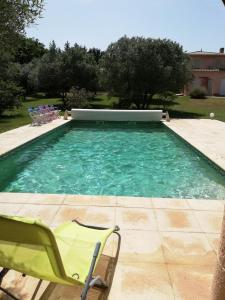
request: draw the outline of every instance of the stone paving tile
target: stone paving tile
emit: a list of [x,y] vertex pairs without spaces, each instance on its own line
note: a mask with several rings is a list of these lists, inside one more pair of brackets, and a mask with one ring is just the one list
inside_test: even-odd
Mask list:
[[20,210],[24,205],[25,204],[17,204],[19,203],[14,204],[10,203],[11,204],[5,203],[0,203],[0,214],[11,215],[17,215]]
[[65,200],[64,198],[63,204],[69,205],[91,206],[116,206],[117,197],[113,196],[100,196],[82,195],[65,195]]
[[208,233],[206,233],[206,236],[211,246],[212,246],[216,253],[218,252],[219,245],[220,241],[220,234]]
[[201,231],[200,227],[191,211],[185,210],[171,210],[163,209],[165,210],[155,209],[156,218],[158,225],[159,230],[162,231],[167,231],[188,232],[199,232]]
[[202,231],[208,233],[220,233],[221,229],[222,220],[223,216],[223,213],[216,212],[212,211],[195,211],[193,212],[196,217],[196,218],[200,225]]
[[56,205],[62,204],[65,197],[65,195],[61,194],[36,194],[28,193],[27,196],[27,203],[32,204],[41,205],[45,204]]
[[121,228],[126,229],[132,229],[151,230],[155,230],[157,229],[157,225],[155,217],[153,210],[149,209],[137,208],[118,208],[117,206],[116,211],[116,222],[118,225],[119,223]]
[[151,198],[139,197],[124,197],[118,196],[116,197],[117,203],[117,207],[128,207],[133,208],[131,207],[144,208],[152,208],[152,202]]
[[[181,199],[182,204],[176,199],[166,201],[165,205],[159,200],[154,199],[155,208],[151,208],[144,200],[141,207],[136,207],[136,203],[132,203],[133,197],[125,202],[126,207],[122,207],[122,197],[115,204],[114,197],[108,199],[107,206],[104,206],[104,198],[100,198],[97,206],[93,205],[96,199],[92,198],[92,205],[88,204],[89,198],[78,196],[78,204],[82,203],[83,198],[83,205],[77,205],[76,199],[60,196],[37,195],[31,200],[30,195],[19,196],[21,203],[17,203],[16,193],[9,196],[6,192],[5,196],[11,203],[1,202],[4,197],[0,193],[0,213],[16,214],[40,218],[46,223],[54,227],[63,222],[77,218],[84,223],[103,226],[112,226],[118,223],[121,228],[121,244],[116,271],[113,277],[110,267],[101,262],[112,261],[118,246],[117,235],[112,235],[108,241],[103,253],[104,259],[100,259],[99,269],[113,278],[112,290],[108,290],[109,296],[104,292],[92,290],[88,298],[89,300],[106,299],[112,300],[129,299],[133,300],[144,299],[175,299],[193,299],[209,299],[209,292],[215,261],[221,223],[223,213],[218,210],[218,204],[208,206],[211,211],[205,211],[198,210],[198,200],[187,209],[186,202]],[[68,287],[61,285],[50,284],[46,282],[41,287],[35,300],[53,300],[57,299],[66,300],[79,299],[82,287]],[[6,281],[6,286],[18,292],[21,300],[30,300],[37,280],[27,276],[24,280],[21,276],[13,278],[14,271],[11,278]],[[132,207],[127,207],[130,200]],[[35,203],[27,203],[30,201]]]
[[190,209],[189,205],[187,204],[187,200],[183,199],[178,199],[160,198],[152,198],[152,204],[154,208],[167,209],[186,209]]
[[175,295],[175,299],[186,300],[211,300],[210,293],[211,284],[214,270],[214,266],[210,266],[188,265],[176,265],[178,264],[171,265],[167,265],[173,288]]
[[189,199],[191,200],[187,200],[187,202],[191,209],[196,210],[200,210],[205,211],[203,210],[210,211],[216,211],[223,212],[225,203],[223,201],[213,200],[203,200]]
[[25,193],[12,193],[0,192],[0,203],[16,203],[20,204],[23,203],[27,203],[27,201],[29,198],[30,197],[29,194]]
[[138,263],[126,262],[118,264],[116,269],[115,276],[116,280],[114,280],[108,300],[123,300],[127,299],[132,300],[151,300],[155,299],[170,300],[174,299],[173,292],[167,270],[166,266],[164,264],[142,263]]
[[18,215],[21,216],[27,216],[40,219],[44,223],[48,225],[51,225],[52,222],[54,217],[56,214],[59,208],[58,206],[54,205],[44,205],[26,204],[19,210]]
[[110,227],[115,225],[115,208],[111,207],[96,207],[74,206],[68,206],[62,205],[56,215],[53,221],[53,226],[57,226],[63,222],[67,222],[71,220],[75,219],[86,224],[91,225]]
[[180,264],[203,265],[214,265],[216,262],[216,255],[214,249],[210,244],[204,233],[165,232],[161,232],[163,253],[165,258],[165,262],[169,264]]
[[127,230],[120,230],[121,240],[121,245],[120,250],[119,261],[134,262],[145,262],[164,263],[163,251],[162,250],[160,237],[157,231],[149,231]]

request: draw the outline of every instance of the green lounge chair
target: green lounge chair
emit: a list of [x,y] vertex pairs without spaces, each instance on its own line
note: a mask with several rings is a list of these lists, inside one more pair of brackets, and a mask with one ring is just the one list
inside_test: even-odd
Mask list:
[[93,277],[94,270],[108,237],[114,232],[119,230],[118,225],[110,229],[84,225],[75,220],[61,225],[53,231],[36,219],[29,218],[0,215],[0,266],[3,268],[0,273],[0,290],[15,299],[17,298],[1,286],[2,281],[4,277],[10,269],[20,272],[24,275],[29,275],[44,280],[61,284],[71,285],[80,284],[84,285],[81,296],[82,300],[86,299],[88,291],[91,287],[96,286],[106,288],[107,286],[103,279],[99,276]]

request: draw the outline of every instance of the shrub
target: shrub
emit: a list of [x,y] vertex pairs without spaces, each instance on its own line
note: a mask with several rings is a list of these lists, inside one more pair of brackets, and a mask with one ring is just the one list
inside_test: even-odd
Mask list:
[[163,106],[163,110],[168,110],[168,108],[170,105],[174,105],[176,103],[174,102],[177,98],[177,95],[174,93],[170,91],[166,91],[157,95],[159,98],[158,103]]
[[65,100],[66,107],[67,109],[76,108],[85,108],[89,106],[89,104],[88,100],[92,98],[93,98],[94,94],[90,92],[83,88],[81,89],[74,87],[72,87],[67,95],[66,99]]
[[207,92],[205,88],[201,87],[197,88],[195,88],[191,91],[190,96],[193,99],[204,99],[206,98]]

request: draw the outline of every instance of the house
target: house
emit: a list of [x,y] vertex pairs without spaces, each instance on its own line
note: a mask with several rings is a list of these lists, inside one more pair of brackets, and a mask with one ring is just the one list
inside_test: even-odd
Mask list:
[[193,80],[189,85],[185,87],[184,92],[185,95],[189,95],[192,90],[197,87],[203,87],[206,91],[209,96],[213,95],[218,96],[225,96],[225,57],[224,48],[220,48],[219,52],[212,52],[198,51],[189,53],[192,68]]

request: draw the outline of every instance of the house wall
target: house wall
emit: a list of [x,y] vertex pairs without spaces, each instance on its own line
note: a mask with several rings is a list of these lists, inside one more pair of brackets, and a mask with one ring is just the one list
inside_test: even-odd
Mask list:
[[218,68],[222,69],[224,68],[225,70],[225,55],[209,55],[211,56],[203,55],[194,55],[189,57],[191,57],[191,60],[192,66],[195,70],[195,68],[199,68],[204,69],[204,68],[209,69],[218,69]]
[[193,81],[189,85],[185,87],[184,92],[185,95],[189,95],[192,89],[198,87],[204,87],[206,90],[208,95],[221,95],[221,85],[223,80],[225,80],[225,55],[224,54],[220,55],[190,55],[191,59],[192,67]]
[[192,89],[198,87],[203,87],[207,90],[209,95],[210,95],[209,91],[208,90],[208,84],[209,80],[212,80],[211,86],[212,85],[211,91],[211,95],[220,95],[221,83],[222,80],[225,79],[225,71],[218,72],[208,71],[192,71],[194,77],[194,81],[191,83],[186,87],[185,88],[185,95],[189,95]]

